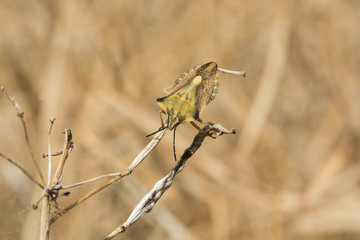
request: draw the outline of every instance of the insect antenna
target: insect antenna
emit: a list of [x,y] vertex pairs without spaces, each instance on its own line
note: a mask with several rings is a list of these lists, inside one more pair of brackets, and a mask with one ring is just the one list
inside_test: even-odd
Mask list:
[[176,129],[178,125],[178,124],[174,127],[173,140],[173,152],[175,161],[177,161],[176,153],[175,144],[175,135]]
[[164,126],[162,127],[158,130],[150,134],[146,135],[146,137],[149,137],[167,128],[169,126]]

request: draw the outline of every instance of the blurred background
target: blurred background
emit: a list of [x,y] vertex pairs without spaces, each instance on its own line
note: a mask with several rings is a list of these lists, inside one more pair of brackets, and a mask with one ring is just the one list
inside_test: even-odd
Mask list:
[[[219,1],[141,1],[135,0],[84,1],[54,1],[0,0],[0,82],[16,100],[24,111],[34,152],[45,173],[46,161],[40,157],[47,149],[47,135],[50,117],[56,118],[51,139],[53,152],[61,150],[63,142],[63,129],[72,128],[75,146],[67,165],[63,184],[69,184],[107,173],[118,172],[126,167],[150,140],[144,136],[160,128],[159,107],[154,99],[164,96],[162,89],[171,85],[187,69],[212,61],[226,69],[247,71],[247,78],[219,73],[220,83],[218,96],[202,113],[202,119],[222,124],[225,128],[237,128],[237,135],[219,137],[215,140],[208,138],[176,178],[174,184],[163,196],[152,211],[122,234],[117,239],[301,239],[360,239],[360,164],[359,160],[360,104],[360,1]],[[51,225],[51,239],[102,239],[127,218],[136,204],[155,182],[167,174],[174,164],[172,149],[172,132],[168,132],[158,146],[133,174],[94,196]],[[0,239],[38,239],[39,210],[33,211],[30,206],[38,200],[41,191],[17,169],[4,160],[0,160]],[[16,161],[35,174],[35,170],[26,146],[22,126],[11,103],[1,93],[0,100],[0,152]],[[191,142],[196,132],[190,124],[182,124],[177,131],[176,145],[178,157]],[[71,189],[71,195],[58,200],[60,206],[65,207],[102,182]]]

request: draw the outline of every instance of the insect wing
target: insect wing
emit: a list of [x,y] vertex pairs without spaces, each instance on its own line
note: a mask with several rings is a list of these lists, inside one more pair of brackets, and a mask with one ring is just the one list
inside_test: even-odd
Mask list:
[[202,77],[202,80],[197,90],[196,104],[195,105],[198,112],[201,113],[207,104],[209,104],[215,97],[218,90],[218,84],[217,69],[217,65],[215,62],[211,62],[202,66],[198,69],[197,74],[198,75]]
[[179,90],[189,85],[196,76],[197,74],[197,72],[195,71],[198,67],[190,69],[188,71],[183,73],[175,82],[175,83],[172,87],[168,87],[164,89],[164,92],[169,96],[175,93]]

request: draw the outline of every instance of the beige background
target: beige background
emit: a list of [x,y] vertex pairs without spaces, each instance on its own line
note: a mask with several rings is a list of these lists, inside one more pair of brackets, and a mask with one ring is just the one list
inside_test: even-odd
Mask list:
[[[360,3],[356,1],[271,1],[267,0],[251,1],[135,1],[131,0],[95,1],[52,1],[0,0],[0,82],[18,102],[24,110],[35,155],[45,169],[45,161],[40,156],[47,148],[48,118],[56,117],[52,138],[53,151],[60,150],[63,140],[62,129],[72,128],[75,145],[67,166],[63,183],[68,184],[106,173],[119,171],[126,167],[149,140],[143,136],[159,128],[158,107],[155,99],[164,96],[162,89],[171,85],[180,74],[189,68],[215,60],[222,68],[247,71],[248,78],[221,74],[219,92],[215,100],[203,111],[202,118],[239,131],[236,135],[222,137],[216,140],[208,139],[150,213],[130,228],[118,239],[311,239],[360,239],[359,142],[360,118],[360,37]],[[174,163],[172,152],[172,136],[169,132],[158,147],[133,174],[90,199],[56,222],[51,229],[51,239],[101,239],[126,219],[135,205],[152,185],[167,173]],[[30,208],[42,192],[6,161],[0,160],[0,239],[37,239],[39,212]],[[34,173],[23,135],[21,124],[12,105],[1,94],[0,99],[0,151],[23,165]],[[185,123],[177,131],[177,151],[178,155],[189,145],[197,130]],[[58,199],[62,208],[98,185],[92,184],[72,190],[70,196]]]

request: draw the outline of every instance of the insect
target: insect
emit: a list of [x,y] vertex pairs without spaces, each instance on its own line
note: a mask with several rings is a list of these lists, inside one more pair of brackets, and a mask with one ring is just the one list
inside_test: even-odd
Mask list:
[[195,124],[195,120],[201,123],[205,123],[200,118],[200,114],[204,109],[215,97],[218,91],[219,82],[218,81],[218,71],[224,72],[224,73],[239,74],[245,77],[246,72],[232,71],[219,68],[215,62],[210,62],[203,65],[190,69],[182,74],[175,82],[174,86],[163,89],[167,96],[160,98],[158,98],[157,101],[161,109],[161,112],[166,114],[168,118],[165,124],[162,123],[162,127],[157,131],[151,134],[147,135],[147,137],[152,135],[166,128],[174,130],[173,141],[173,148],[175,160],[176,162],[175,143],[175,131],[178,125],[182,123],[189,122],[197,129],[202,130]]

